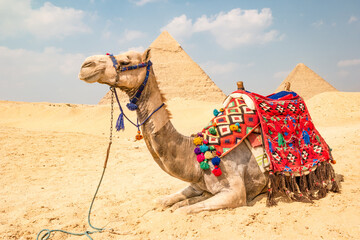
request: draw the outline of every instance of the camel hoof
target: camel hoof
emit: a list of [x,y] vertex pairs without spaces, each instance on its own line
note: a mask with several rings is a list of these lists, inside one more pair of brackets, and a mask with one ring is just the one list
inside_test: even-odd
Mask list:
[[161,197],[156,199],[155,198],[154,202],[156,206],[156,207],[164,209],[169,207],[173,204],[169,201],[170,199],[166,197]]
[[177,208],[174,212],[174,214],[185,215],[191,214],[192,213],[191,209],[187,206],[183,207],[181,207]]

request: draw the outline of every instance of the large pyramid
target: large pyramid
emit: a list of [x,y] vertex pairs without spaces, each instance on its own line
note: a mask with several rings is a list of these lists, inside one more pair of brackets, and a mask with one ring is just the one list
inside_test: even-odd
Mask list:
[[314,96],[322,92],[339,91],[309,68],[303,63],[299,63],[274,92],[278,92],[284,90],[285,84],[286,82],[290,82],[291,86],[290,89],[298,94],[305,99],[309,99]]
[[[163,31],[158,37],[150,46],[152,55],[151,60],[153,63],[153,68],[159,84],[160,89],[168,100],[175,98],[188,99],[192,99],[208,101],[217,101],[222,102],[226,96],[200,67],[198,64],[193,61],[180,45],[167,31]],[[101,100],[98,104],[105,104],[110,102],[110,91]]]

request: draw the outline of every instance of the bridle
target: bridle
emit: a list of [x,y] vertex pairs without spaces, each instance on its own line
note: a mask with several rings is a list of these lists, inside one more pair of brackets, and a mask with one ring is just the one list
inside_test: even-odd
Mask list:
[[124,117],[133,125],[138,128],[138,133],[136,136],[136,140],[140,140],[144,137],[139,133],[141,133],[140,128],[151,116],[165,105],[164,102],[150,114],[144,121],[139,124],[138,117],[136,124],[127,117],[124,112],[121,106],[116,90],[117,83],[119,82],[120,73],[125,71],[137,69],[141,68],[146,67],[146,75],[144,80],[138,88],[136,92],[131,99],[129,99],[130,102],[126,105],[129,110],[133,111],[139,108],[137,104],[140,98],[142,93],[145,88],[149,78],[150,70],[152,63],[150,60],[147,62],[136,65],[124,67],[120,65],[112,54],[106,53],[111,58],[114,68],[116,72],[115,85],[110,87],[110,89],[112,92],[112,99],[115,94],[115,96],[120,110],[120,114],[117,121],[116,126],[116,131],[124,130],[125,126],[124,125]]

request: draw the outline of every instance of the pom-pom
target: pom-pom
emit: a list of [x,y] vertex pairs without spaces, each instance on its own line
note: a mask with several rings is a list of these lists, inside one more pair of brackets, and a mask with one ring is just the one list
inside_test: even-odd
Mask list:
[[142,136],[140,131],[136,132],[138,133],[135,137],[136,140],[142,140],[143,138],[143,136]]
[[216,129],[214,127],[210,127],[212,128],[209,128],[209,133],[213,135],[216,135],[217,133]]
[[233,131],[237,131],[238,129],[238,125],[237,127],[234,123],[233,125],[230,125],[230,130]]
[[208,140],[203,140],[203,144],[207,145],[208,144]]
[[131,103],[129,103],[126,105],[129,110],[133,111],[137,109],[139,107],[135,104],[130,102]]
[[201,169],[206,170],[210,168],[209,164],[205,161],[204,161],[200,163],[200,168],[203,168]]
[[219,110],[220,112],[224,112],[224,108],[220,108]]
[[200,163],[205,160],[205,157],[203,153],[202,153],[198,155],[197,156],[197,161]]
[[196,139],[195,137],[193,141],[196,146],[197,144],[197,146],[202,144],[202,139],[200,137],[196,137]]
[[208,146],[203,144],[204,145],[202,145],[199,147],[201,152],[204,153],[207,151],[208,151],[209,147]]
[[209,147],[210,151],[214,151],[215,149],[215,147],[213,146],[211,146]]
[[239,128],[240,127],[240,123],[235,123],[235,125]]
[[206,159],[212,159],[214,157],[212,153],[209,151],[207,151],[207,153],[206,151],[204,155]]
[[198,155],[202,152],[201,151],[199,147],[197,147],[194,149],[194,153],[197,155]]
[[216,157],[212,158],[212,163],[214,166],[218,166],[220,163],[221,159],[219,157]]
[[330,161],[332,164],[336,164],[336,160],[332,160]]
[[216,151],[216,155],[219,156],[221,156],[222,153],[220,151]]
[[215,117],[219,115],[217,114],[221,113],[216,109],[215,110],[214,108],[213,113]]
[[203,137],[203,135],[200,131],[199,133],[197,133],[198,138],[199,137]]
[[215,122],[213,122],[212,125],[213,127],[217,127],[217,123]]
[[213,174],[217,177],[221,175],[222,173],[221,169],[219,167],[215,167],[212,171]]

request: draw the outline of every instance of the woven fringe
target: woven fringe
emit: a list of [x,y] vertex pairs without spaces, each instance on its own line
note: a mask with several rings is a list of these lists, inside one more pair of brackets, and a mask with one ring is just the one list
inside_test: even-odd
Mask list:
[[339,192],[339,187],[335,179],[335,173],[333,168],[330,163],[326,162],[320,162],[315,171],[310,171],[310,173],[299,177],[294,177],[296,175],[286,176],[282,173],[270,173],[269,176],[268,190],[267,201],[267,206],[272,206],[277,205],[275,198],[278,193],[281,193],[286,196],[288,200],[293,201],[297,201],[309,203],[313,202],[312,200],[318,199],[322,198],[326,196],[329,190],[333,192]]
[[269,177],[268,190],[267,201],[266,205],[269,207],[277,205],[276,201],[275,200],[275,195],[278,190],[278,187],[276,183],[276,178],[272,172],[269,173]]

